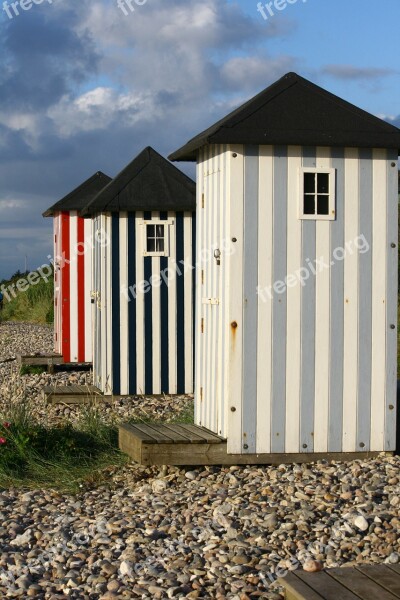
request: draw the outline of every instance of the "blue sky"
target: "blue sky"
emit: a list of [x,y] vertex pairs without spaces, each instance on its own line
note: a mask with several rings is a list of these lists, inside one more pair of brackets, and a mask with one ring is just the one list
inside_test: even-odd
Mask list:
[[[400,125],[400,74],[398,46],[399,0],[385,0],[383,4],[372,0],[296,0],[265,20],[257,10],[257,0],[148,0],[125,15],[114,0],[45,0],[11,19],[0,9],[0,279],[24,267],[25,254],[32,269],[43,263],[52,249],[52,222],[40,216],[43,211],[100,168],[112,177],[145,146],[152,145],[165,156],[188,139],[287,72],[294,71],[365,109]],[[180,165],[188,174],[193,174],[192,165]]]

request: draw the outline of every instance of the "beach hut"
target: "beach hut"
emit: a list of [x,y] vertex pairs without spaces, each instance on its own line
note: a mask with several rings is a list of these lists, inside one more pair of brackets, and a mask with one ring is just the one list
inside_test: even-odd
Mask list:
[[54,338],[55,352],[61,355],[66,363],[92,363],[92,319],[91,296],[93,236],[91,221],[81,218],[78,213],[111,179],[102,172],[97,172],[83,183],[43,213],[43,217],[53,217],[54,243]]
[[276,462],[282,456],[305,457],[340,454],[391,451],[395,449],[397,308],[397,164],[400,130],[317,86],[291,72],[169,156],[171,160],[197,162],[197,250],[208,248],[213,258],[197,270],[197,293],[195,394],[196,424],[226,438],[228,453]]
[[94,273],[93,285],[95,305],[94,332],[95,348],[93,360],[94,384],[105,394],[119,396],[142,394],[181,394],[193,392],[194,246],[196,193],[193,181],[151,148],[147,147],[103,189],[80,214],[93,219],[96,238],[94,253]]

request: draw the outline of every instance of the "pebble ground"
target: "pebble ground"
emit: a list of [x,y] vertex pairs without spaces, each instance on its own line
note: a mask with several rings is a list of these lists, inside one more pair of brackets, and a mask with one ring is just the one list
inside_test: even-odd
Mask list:
[[[96,489],[86,489],[76,495],[68,495],[49,490],[0,489],[0,598],[70,599],[95,600],[141,598],[145,599],[188,598],[245,600],[255,598],[282,599],[281,588],[274,583],[275,578],[302,566],[309,570],[362,563],[398,563],[400,552],[400,459],[383,455],[375,459],[342,463],[321,462],[305,465],[283,465],[276,467],[208,467],[188,470],[171,467],[149,468],[133,465],[111,470],[108,483]],[[19,394],[35,400],[39,417],[54,421],[77,418],[77,409],[54,408],[49,416],[40,400],[42,386],[54,381],[75,383],[88,375],[76,373],[19,377],[12,362],[1,363],[21,351],[50,351],[53,335],[48,327],[20,324],[0,324],[0,405]],[[182,399],[157,400],[150,398],[109,406],[104,413],[108,419],[122,418],[144,408],[150,414],[169,416],[182,406]]]

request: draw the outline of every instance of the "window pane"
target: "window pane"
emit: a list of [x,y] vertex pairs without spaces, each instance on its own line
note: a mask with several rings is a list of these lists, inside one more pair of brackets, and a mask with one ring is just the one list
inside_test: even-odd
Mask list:
[[305,195],[304,198],[304,214],[307,215],[314,215],[315,213],[315,196],[313,195]]
[[150,237],[147,241],[147,252],[155,252],[155,239],[151,238]]
[[157,225],[156,228],[156,236],[159,237],[164,237],[164,225]]
[[328,194],[329,192],[329,174],[327,173],[320,173],[317,175],[318,183],[318,193],[324,193]]
[[304,193],[314,193],[315,191],[315,174],[313,173],[304,173]]
[[160,238],[159,237],[156,241],[156,251],[159,252],[164,252],[164,239]]
[[153,225],[147,225],[147,236],[148,238],[153,237],[154,239],[155,235],[155,226]]
[[318,207],[317,214],[322,215],[328,215],[329,213],[329,198],[328,194],[323,196],[319,195],[318,198]]

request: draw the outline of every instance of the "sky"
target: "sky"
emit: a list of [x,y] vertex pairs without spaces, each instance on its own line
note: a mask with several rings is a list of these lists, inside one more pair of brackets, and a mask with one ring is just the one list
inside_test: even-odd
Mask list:
[[[265,19],[257,7],[257,0],[129,0],[115,0],[22,0],[4,5],[0,4],[0,280],[26,267],[33,269],[48,261],[47,256],[52,253],[52,219],[43,219],[42,212],[99,169],[113,177],[145,147],[151,145],[165,157],[195,135],[289,71],[293,71],[368,111],[400,126],[400,71],[398,45],[400,0],[276,0],[270,7],[272,16],[264,6]],[[193,165],[177,163],[185,172],[194,177]]]

